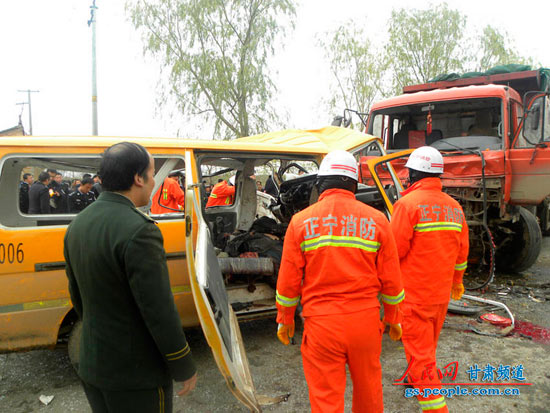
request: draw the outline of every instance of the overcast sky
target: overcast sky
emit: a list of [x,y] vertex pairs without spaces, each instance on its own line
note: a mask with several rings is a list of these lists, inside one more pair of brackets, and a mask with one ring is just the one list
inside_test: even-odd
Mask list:
[[[31,95],[33,131],[34,135],[91,135],[91,29],[87,26],[92,0],[2,0],[0,7],[0,130],[15,126],[23,107],[23,124],[28,132],[28,106],[15,104],[27,101],[27,94],[17,90],[40,90]],[[201,131],[192,130],[181,120],[169,118],[167,110],[156,110],[155,97],[159,70],[157,65],[142,54],[142,41],[125,16],[123,0],[97,0],[97,61],[99,134],[119,136],[180,136],[206,138]],[[332,29],[351,18],[366,28],[373,38],[382,41],[386,23],[393,8],[406,7],[424,8],[423,2],[398,0],[369,1],[361,0],[300,0],[296,22],[296,28],[287,41],[286,49],[277,53],[275,65],[279,73],[276,82],[279,88],[277,103],[281,110],[289,114],[289,127],[304,128],[319,128],[329,123],[332,116],[319,109],[319,101],[326,95],[328,76],[321,51],[314,46],[316,34]],[[483,28],[487,23],[507,31],[521,55],[530,56],[546,65],[550,66],[550,49],[548,45],[548,18],[550,7],[549,1],[496,1],[463,0],[450,4],[467,15],[471,27]]]

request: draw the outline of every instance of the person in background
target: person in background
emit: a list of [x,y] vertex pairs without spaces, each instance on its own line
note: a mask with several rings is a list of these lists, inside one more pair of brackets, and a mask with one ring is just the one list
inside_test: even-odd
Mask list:
[[258,180],[256,181],[257,191],[264,192],[264,190],[262,186],[262,184],[260,180]]
[[71,189],[71,193],[75,191],[79,188],[81,184],[81,180],[79,179],[74,179],[72,180]]
[[49,186],[50,190],[50,200],[51,212],[55,214],[68,213],[68,193],[66,188],[63,182],[63,177],[61,173],[57,172]]
[[[99,172],[104,190],[98,199],[75,218],[67,229],[64,241],[64,253],[71,300],[75,311],[82,323],[79,358],[77,373],[81,380],[87,398],[94,413],[143,413],[172,412],[173,380],[181,383],[180,397],[194,389],[197,380],[196,367],[182,328],[182,323],[176,307],[171,289],[162,234],[154,220],[137,209],[148,204],[154,185],[154,160],[145,148],[135,143],[122,142],[107,149],[103,154]],[[83,186],[89,182],[84,178]]]
[[213,188],[207,201],[206,208],[217,206],[225,206],[232,205],[234,201],[235,189],[234,182],[235,184],[235,176],[232,176],[227,183],[224,179],[219,179],[217,184]]
[[94,182],[92,187],[91,190],[94,194],[95,198],[97,199],[102,191],[101,181],[98,175],[97,174],[92,177],[93,181]]
[[172,213],[184,212],[185,198],[185,194],[179,184],[179,179],[182,174],[180,171],[172,171],[164,180],[163,184],[159,188],[152,198],[151,213],[155,214]]
[[82,182],[78,189],[72,193],[68,197],[68,213],[79,213],[96,200],[95,196],[91,190],[93,183],[92,177],[83,178]]
[[54,180],[55,177],[57,173],[58,172],[54,169],[48,169],[45,171],[49,174],[50,178],[51,181],[50,182]]
[[21,181],[19,185],[19,202],[20,212],[27,214],[29,210],[29,193],[30,187],[34,181],[33,175],[30,173],[24,173]]
[[38,180],[33,183],[30,188],[29,193],[29,214],[51,214],[50,203],[50,194],[48,186],[50,182],[50,174],[47,172],[41,172],[38,177]]
[[205,180],[204,179],[203,183],[205,191],[207,197],[210,196],[212,188],[212,185]]

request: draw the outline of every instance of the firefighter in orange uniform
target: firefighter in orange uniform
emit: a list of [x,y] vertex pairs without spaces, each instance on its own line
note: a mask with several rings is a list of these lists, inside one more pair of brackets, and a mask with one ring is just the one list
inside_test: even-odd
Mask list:
[[235,189],[234,182],[235,184],[235,176],[233,176],[229,179],[229,183],[223,180],[219,180],[217,184],[213,187],[207,202],[206,207],[207,208],[215,206],[223,206],[232,205],[234,201]]
[[151,213],[155,214],[172,213],[183,212],[184,208],[185,196],[184,192],[179,184],[179,178],[182,172],[176,171],[172,171],[164,181],[164,182],[152,198]]
[[[421,147],[412,152],[406,164],[409,171],[411,186],[402,193],[403,197],[395,203],[391,224],[398,250],[406,297],[402,305],[403,317],[403,334],[402,338],[408,364],[408,383],[420,382],[428,386],[414,386],[421,389],[425,387],[441,387],[436,366],[436,351],[439,335],[444,322],[450,297],[459,300],[464,292],[462,280],[467,264],[469,241],[468,228],[461,205],[442,191],[442,184],[439,177],[443,172],[443,157],[437,149],[430,147]],[[423,411],[432,413],[448,412],[444,396],[431,396],[427,398],[418,396],[418,400]]]
[[390,337],[397,341],[401,335],[399,304],[404,297],[395,242],[388,221],[383,213],[356,200],[354,195],[357,187],[357,163],[351,154],[341,150],[330,152],[320,165],[317,183],[320,195],[318,202],[298,213],[292,219],[286,232],[276,294],[278,337],[286,345],[294,334],[294,317],[297,304],[301,301],[305,320],[301,352],[312,412],[343,412],[347,362],[351,374],[353,385],[353,412],[383,412],[383,405],[380,355],[384,324],[380,321],[378,296],[380,292],[385,310],[385,322],[390,324]]

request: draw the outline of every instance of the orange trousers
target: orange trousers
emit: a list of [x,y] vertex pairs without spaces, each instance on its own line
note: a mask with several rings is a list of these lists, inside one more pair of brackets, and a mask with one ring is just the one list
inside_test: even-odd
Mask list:
[[307,317],[305,321],[303,339],[301,348],[304,372],[308,387],[312,413],[344,412],[344,396],[346,384],[346,363],[348,364],[353,384],[353,412],[359,413],[372,412],[383,412],[382,378],[380,358],[383,327],[379,314],[379,308],[372,308],[362,311],[346,314],[315,316]]
[[[441,388],[441,382],[438,376],[436,365],[436,352],[439,336],[446,316],[448,304],[441,304],[429,305],[410,303],[405,300],[401,305],[403,316],[402,327],[403,331],[402,340],[408,364],[408,379],[411,384],[417,382],[427,385],[414,385],[414,387],[422,390],[426,388]],[[431,413],[448,412],[444,396],[431,395],[427,398],[418,396],[418,400],[423,411]]]

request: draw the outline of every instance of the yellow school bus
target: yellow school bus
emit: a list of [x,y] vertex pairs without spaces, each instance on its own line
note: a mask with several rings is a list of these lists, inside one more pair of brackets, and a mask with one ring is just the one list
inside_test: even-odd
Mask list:
[[[272,256],[242,257],[224,254],[224,248],[239,235],[246,234],[260,217],[260,202],[276,224],[288,222],[294,213],[316,201],[315,177],[318,165],[327,152],[335,148],[349,150],[358,155],[385,155],[380,139],[350,129],[328,127],[317,130],[285,130],[229,141],[95,137],[0,137],[0,352],[5,352],[54,347],[60,338],[72,334],[70,340],[78,349],[78,321],[71,305],[63,255],[63,238],[68,225],[77,214],[68,212],[63,196],[71,191],[70,184],[85,174],[95,175],[99,169],[100,155],[108,147],[120,141],[134,141],[146,147],[155,160],[155,187],[152,194],[159,193],[165,177],[173,170],[183,171],[181,183],[186,195],[183,211],[152,216],[158,223],[163,235],[173,295],[184,327],[201,325],[220,369],[231,390],[240,401],[253,411],[262,410],[250,375],[237,320],[275,314],[274,286],[277,262]],[[34,171],[36,181],[38,171],[56,170],[63,178],[50,200],[50,212],[25,213],[20,202],[20,183],[23,172]],[[236,176],[236,193],[233,204],[206,208],[204,181],[212,183],[229,176]],[[383,189],[363,186],[358,192],[357,198],[387,212],[392,203]],[[254,176],[269,174],[276,188],[275,197],[257,193]],[[153,194],[149,207],[152,202],[163,202]]]

